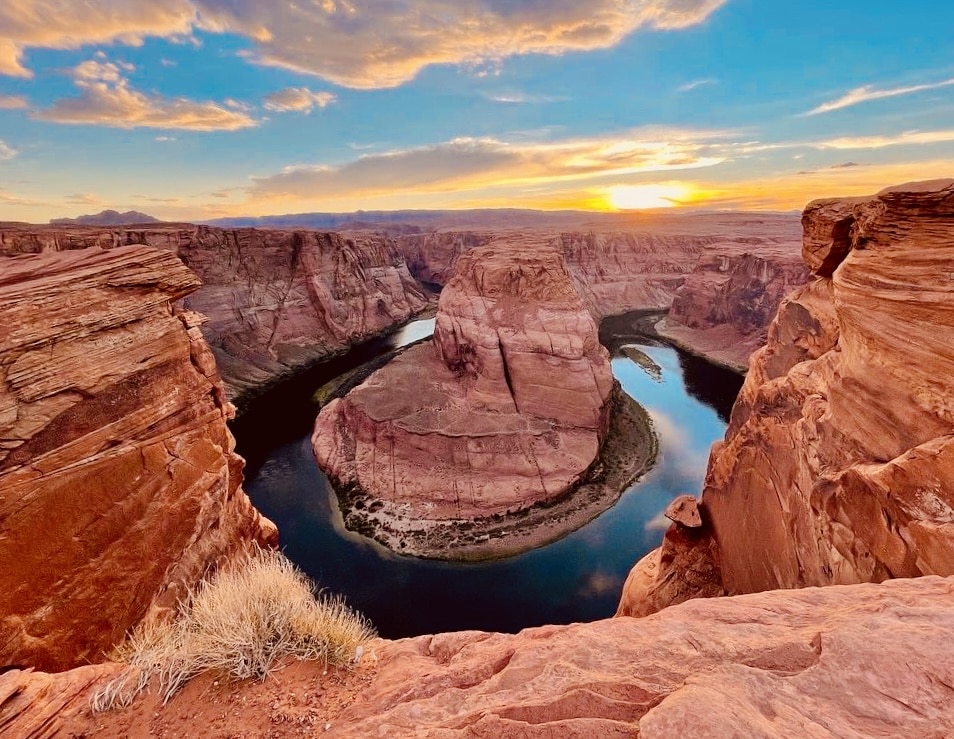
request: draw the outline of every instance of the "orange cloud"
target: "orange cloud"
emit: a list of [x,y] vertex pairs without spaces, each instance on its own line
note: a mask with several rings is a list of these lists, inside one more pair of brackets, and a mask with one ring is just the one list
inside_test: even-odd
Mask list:
[[723,137],[724,133],[645,129],[607,138],[575,139],[542,143],[510,142],[489,138],[460,138],[429,146],[365,155],[342,165],[307,165],[290,167],[275,175],[255,179],[250,192],[256,198],[270,197],[337,200],[384,195],[400,190],[405,193],[429,193],[449,190],[476,190],[487,186],[502,187],[545,185],[643,173],[705,168],[718,164],[724,159],[710,152],[712,141]]
[[287,112],[292,111],[310,113],[315,107],[324,108],[336,101],[336,96],[328,91],[314,92],[304,87],[289,87],[275,93],[265,96],[263,104],[267,110],[278,112]]
[[358,88],[393,87],[409,81],[428,65],[493,63],[516,54],[553,54],[609,48],[640,28],[677,29],[701,22],[728,0],[593,0],[584,4],[576,0],[551,0],[547,2],[422,0],[412,3],[389,0],[323,0],[319,2],[275,3],[258,0],[88,0],[80,4],[69,0],[5,0],[0,6],[0,74],[30,76],[22,61],[25,48],[75,48],[94,43],[138,44],[147,36],[183,36],[198,27],[211,32],[231,32],[251,38],[255,45],[250,58],[262,64],[287,68],[322,77],[344,86]]
[[89,60],[82,63],[73,70],[74,81],[81,92],[78,97],[59,100],[51,107],[34,113],[36,119],[64,124],[93,124],[121,128],[136,128],[181,129],[197,131],[229,131],[256,126],[257,122],[244,112],[233,110],[212,102],[197,102],[180,98],[165,98],[133,90],[123,73],[128,70],[116,64]]
[[0,74],[28,77],[33,75],[22,63],[24,49],[32,48],[75,49],[87,44],[119,42],[129,45],[139,45],[146,36],[166,36],[189,33],[196,20],[195,6],[188,0],[158,0],[154,2],[118,0],[92,0],[80,3],[69,0],[4,0],[0,5]]

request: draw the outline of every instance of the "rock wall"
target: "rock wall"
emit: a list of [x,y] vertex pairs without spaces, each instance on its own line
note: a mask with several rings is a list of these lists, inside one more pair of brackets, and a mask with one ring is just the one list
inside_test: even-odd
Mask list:
[[265,682],[232,683],[209,676],[197,679],[164,708],[152,692],[127,709],[90,717],[88,696],[111,675],[105,665],[52,675],[11,672],[0,676],[0,731],[15,736],[141,736],[191,736],[199,725],[208,738],[320,732],[329,737],[494,737],[499,739],[561,737],[669,739],[673,737],[942,737],[954,735],[954,703],[949,699],[954,678],[952,579],[926,578],[885,583],[766,593],[687,603],[644,619],[624,619],[530,629],[515,635],[464,632],[377,643],[348,679],[325,673],[320,663],[293,664]]
[[667,319],[656,328],[660,334],[690,350],[743,373],[751,353],[765,342],[766,329],[783,297],[793,288],[804,283],[809,275],[799,256],[797,223],[794,218],[778,217],[757,218],[743,214],[726,214],[719,217],[685,217],[665,223],[635,226],[630,230],[604,230],[552,232],[541,229],[496,235],[491,232],[447,232],[400,237],[398,242],[413,275],[424,282],[446,285],[461,255],[496,238],[520,249],[524,243],[548,242],[562,251],[578,291],[596,319],[638,310],[671,310]]
[[205,314],[211,320],[201,328],[215,355],[230,398],[241,400],[308,364],[347,350],[350,346],[395,328],[428,305],[426,293],[409,273],[402,254],[391,240],[380,235],[245,229],[223,229],[186,225],[167,225],[146,229],[0,229],[0,255],[144,244],[172,251],[200,277],[203,286],[184,300],[185,307]]
[[321,410],[312,440],[319,463],[343,488],[365,491],[374,500],[402,507],[404,518],[460,521],[514,512],[559,497],[576,483],[594,460],[608,425],[608,400],[614,385],[607,353],[598,343],[597,326],[575,289],[560,252],[545,245],[514,249],[504,242],[470,250],[458,260],[457,273],[442,292],[433,340],[409,349],[346,396]]
[[57,670],[100,659],[137,621],[164,617],[211,566],[237,555],[248,542],[275,543],[275,528],[254,509],[241,488],[242,460],[233,453],[233,440],[225,425],[233,410],[227,400],[212,355],[199,330],[201,316],[172,307],[200,284],[171,252],[139,246],[2,258],[0,273],[0,665],[17,664]]
[[[954,573],[954,317],[954,179],[900,186],[869,199],[813,202],[804,210],[804,257],[814,276],[811,281],[784,300],[769,331],[768,344],[754,356],[724,440],[713,447],[702,499],[702,513],[713,529],[724,588],[731,594],[784,588],[877,581],[893,578]],[[651,592],[627,594],[629,603],[656,597]],[[655,582],[680,577],[678,569],[660,573]]]
[[751,355],[766,342],[768,328],[784,296],[807,281],[809,273],[799,255],[793,250],[776,248],[756,254],[746,250],[731,251],[703,256],[675,294],[669,314],[655,326],[659,334],[688,350],[739,372],[745,372]]

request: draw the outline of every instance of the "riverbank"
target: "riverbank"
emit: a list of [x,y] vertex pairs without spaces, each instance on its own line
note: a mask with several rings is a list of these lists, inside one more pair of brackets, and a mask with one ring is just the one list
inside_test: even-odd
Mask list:
[[317,353],[260,383],[241,390],[229,399],[236,408],[236,419],[242,420],[246,415],[254,415],[261,412],[260,405],[272,405],[274,394],[286,392],[291,388],[314,385],[316,377],[327,374],[329,369],[337,365],[347,367],[349,356],[366,357],[362,362],[370,361],[379,356],[389,338],[396,334],[404,327],[418,321],[433,318],[436,314],[439,294],[428,292],[428,304],[423,309],[412,315],[406,320],[364,337],[359,342],[323,353]]
[[412,519],[402,514],[402,506],[376,499],[356,487],[334,484],[346,528],[375,540],[396,553],[423,558],[460,561],[482,561],[509,557],[553,542],[582,527],[613,506],[629,486],[654,466],[658,452],[658,441],[649,414],[616,383],[610,399],[610,425],[599,454],[577,484],[559,498],[518,511],[463,521]]
[[747,373],[747,363],[742,363],[730,357],[731,352],[727,348],[743,340],[735,331],[727,327],[723,329],[696,330],[670,323],[668,318],[669,310],[639,310],[607,317],[601,322],[600,333],[601,343],[612,351],[616,348],[613,342],[632,341],[635,336],[675,347],[710,364],[743,376]]

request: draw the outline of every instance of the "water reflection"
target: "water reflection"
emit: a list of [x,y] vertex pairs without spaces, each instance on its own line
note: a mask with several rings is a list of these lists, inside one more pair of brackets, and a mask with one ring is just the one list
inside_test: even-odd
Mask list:
[[[255,504],[278,525],[286,553],[324,587],[345,594],[350,603],[368,615],[384,637],[395,637],[462,629],[513,631],[532,625],[592,620],[613,614],[622,582],[631,566],[660,540],[658,515],[675,495],[700,490],[709,446],[724,433],[725,421],[712,398],[728,397],[738,391],[738,376],[707,375],[690,356],[696,391],[685,383],[687,357],[672,348],[629,340],[629,344],[647,355],[661,369],[658,381],[621,352],[622,342],[615,347],[611,367],[625,390],[649,409],[661,440],[658,466],[625,493],[617,505],[586,526],[553,544],[506,560],[475,564],[436,562],[400,557],[367,540],[344,531],[331,489],[313,459],[308,437],[314,412],[300,393],[269,399],[270,415],[236,430],[240,453],[257,455],[245,485]],[[409,326],[378,350],[420,339],[433,329],[433,320]],[[269,424],[302,415],[301,405],[312,415],[304,425],[295,420],[294,436]],[[328,378],[311,378],[312,389]]]

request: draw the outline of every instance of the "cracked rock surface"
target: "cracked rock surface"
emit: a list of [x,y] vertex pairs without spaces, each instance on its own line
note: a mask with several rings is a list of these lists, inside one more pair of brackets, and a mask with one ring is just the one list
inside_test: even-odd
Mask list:
[[209,676],[197,679],[163,709],[152,692],[125,709],[89,717],[87,696],[111,674],[111,666],[84,668],[57,676],[13,671],[0,676],[0,731],[15,736],[193,736],[198,725],[212,739],[322,733],[328,737],[514,738],[584,737],[588,739],[639,737],[643,739],[751,737],[946,737],[954,734],[954,607],[954,582],[931,577],[875,584],[783,591],[688,602],[642,619],[620,618],[586,624],[528,629],[516,635],[464,632],[377,643],[355,671],[344,686],[319,663],[297,663],[261,682],[234,684]]

